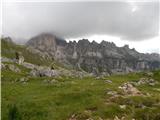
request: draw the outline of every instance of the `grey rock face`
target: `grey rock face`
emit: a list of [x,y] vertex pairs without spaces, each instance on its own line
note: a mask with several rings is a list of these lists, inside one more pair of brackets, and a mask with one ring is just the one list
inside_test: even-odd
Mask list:
[[58,71],[49,69],[44,69],[46,68],[39,70],[32,70],[30,73],[31,76],[37,76],[41,77],[45,76],[49,77],[58,76],[59,72],[58,74]]
[[21,72],[21,70],[16,66],[12,64],[8,64],[4,66],[4,69],[7,69],[14,72]]
[[13,60],[5,57],[1,57],[1,62],[15,62],[17,60]]
[[50,34],[42,34],[36,37],[35,37],[28,41],[27,45],[41,51],[42,52],[46,53],[51,57],[60,62],[64,64],[67,64],[77,69],[86,71],[98,75],[102,73],[112,74],[113,73],[119,74],[127,73],[135,71],[152,70],[159,69],[160,67],[160,58],[159,54],[143,54],[138,52],[134,49],[130,49],[128,45],[126,45],[123,47],[118,47],[113,43],[103,41],[99,44],[94,41],[90,42],[86,39],[79,40],[78,42],[71,42],[71,41],[67,43],[65,40],[57,38],[57,37]]

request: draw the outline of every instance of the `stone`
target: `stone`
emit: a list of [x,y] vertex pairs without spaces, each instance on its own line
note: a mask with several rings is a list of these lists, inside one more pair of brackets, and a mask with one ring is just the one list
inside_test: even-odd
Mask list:
[[5,63],[4,65],[2,62],[0,66],[1,70],[6,69]]
[[155,86],[155,83],[149,83],[150,86]]
[[17,78],[13,81],[11,82],[14,83],[19,83],[24,84],[28,84],[28,80],[29,82],[28,78],[23,77],[21,78]]
[[18,64],[22,65],[20,64],[23,64],[24,60],[24,57],[23,56],[19,56],[18,63]]
[[47,68],[42,68],[39,70],[32,70],[30,73],[31,76],[35,76],[42,77],[46,76],[49,77],[58,76],[59,74],[60,73],[56,70],[54,70]]
[[51,82],[49,83],[53,84],[59,82],[57,80],[53,79],[49,81]]
[[126,109],[126,105],[120,105],[118,106],[122,109]]
[[28,82],[28,78],[23,78],[25,77],[21,78],[20,77],[19,82],[24,83],[24,82]]
[[150,78],[142,78],[138,81],[138,85],[142,85],[147,84],[151,86],[153,86],[157,83],[154,79]]
[[105,83],[112,83],[112,81],[110,80],[105,80]]
[[138,80],[138,85],[142,85],[147,83],[147,78],[140,78],[139,82]]
[[149,77],[153,77],[153,73],[152,72],[148,72],[145,74]]
[[21,72],[21,70],[16,66],[12,64],[8,64],[7,63],[6,68],[14,72]]
[[27,68],[30,69],[34,70],[32,69],[37,69],[40,68],[36,65],[30,63],[24,62],[23,61],[22,65]]
[[20,81],[21,82],[25,82],[26,81],[25,78],[20,78],[19,82]]
[[119,87],[119,88],[123,90],[123,92],[127,95],[137,96],[138,95],[142,95],[140,91],[130,83],[124,83],[124,84]]
[[23,57],[21,52],[15,52],[15,56],[16,56],[17,63],[21,65],[24,61],[24,57]]
[[112,96],[117,95],[117,92],[115,91],[108,91],[107,94],[110,95],[114,95]]
[[115,115],[114,120],[121,120],[116,116]]
[[120,119],[117,115],[116,117],[115,115],[114,120],[125,120],[125,117],[123,115]]
[[1,57],[1,62],[14,62],[14,60],[4,57]]

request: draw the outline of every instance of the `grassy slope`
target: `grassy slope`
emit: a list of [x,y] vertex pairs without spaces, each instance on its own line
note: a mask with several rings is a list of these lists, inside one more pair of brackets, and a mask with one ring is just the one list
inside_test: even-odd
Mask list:
[[[110,96],[105,93],[108,89],[117,91],[121,93],[121,90],[117,89],[119,85],[123,84],[124,82],[137,80],[141,77],[144,77],[142,73],[136,74],[134,73],[126,75],[117,75],[105,78],[114,81],[111,84],[105,83],[103,79],[101,80],[97,80],[94,78],[86,78],[82,79],[76,78],[70,78],[64,77],[60,78],[56,78],[59,82],[53,85],[47,85],[42,82],[45,79],[54,79],[52,78],[37,78],[28,77],[28,74],[29,69],[27,69],[19,65],[15,64],[16,66],[20,68],[22,72],[18,73],[13,72],[8,70],[3,70],[1,78],[2,78],[2,120],[8,120],[10,116],[16,115],[16,120],[20,119],[25,120],[65,120],[69,118],[73,114],[78,114],[79,119],[83,120],[88,117],[92,117],[94,120],[98,120],[98,116],[104,119],[110,118],[111,120],[115,115],[120,116],[126,116],[128,120],[131,118],[135,118],[139,120],[160,120],[160,115],[159,113],[160,107],[158,104],[160,101],[160,83],[155,86],[150,86],[146,85],[137,87],[144,93],[149,93],[152,95],[149,97],[142,96],[136,97],[128,97],[124,98],[120,97],[111,102],[107,102]],[[43,59],[39,56],[28,52],[24,46],[16,45],[2,40],[2,56],[10,58],[15,58],[15,51],[21,51],[26,61],[35,64],[45,65],[49,65],[52,61]],[[27,77],[29,78],[29,83],[26,85],[17,82],[15,83],[11,82],[18,78],[22,77]],[[160,71],[154,71],[154,79],[160,82]],[[121,104],[127,104],[127,109],[120,109],[119,106]],[[143,104],[148,107],[143,109],[137,106]],[[88,110],[93,112],[84,112]]]
[[26,47],[22,45],[15,45],[14,43],[8,42],[2,39],[1,40],[1,56],[4,57],[11,58],[15,58],[15,52],[21,52],[25,59],[25,61],[31,63],[39,65],[49,65],[53,62],[51,60],[47,59],[48,60],[41,58],[43,57],[38,56],[40,55],[34,54],[32,53],[27,50],[26,51]]
[[[54,79],[52,78],[34,78],[30,77],[28,85],[24,85],[20,83],[12,83],[13,79],[20,78],[23,76],[27,76],[27,69],[21,68],[23,73],[16,73],[6,70],[2,72],[2,120],[7,120],[10,113],[9,111],[13,111],[13,105],[17,106],[16,107],[16,115],[19,116],[23,120],[65,120],[69,118],[73,114],[79,114],[79,119],[83,120],[88,117],[92,117],[93,119],[97,120],[99,116],[104,119],[108,118],[113,119],[114,115],[121,116],[126,116],[128,120],[131,118],[136,118],[139,120],[157,120],[160,118],[159,109],[160,111],[160,106],[155,104],[160,102],[160,96],[159,92],[160,84],[154,86],[140,86],[139,89],[144,93],[149,92],[152,96],[150,97],[143,97],[145,96],[134,97],[118,98],[111,102],[107,102],[110,96],[105,94],[107,89],[114,90],[121,92],[117,87],[123,83],[127,81],[133,81],[143,76],[142,74],[134,74],[136,73],[125,75],[117,75],[105,78],[113,81],[113,84],[106,83],[102,80],[97,80],[94,78],[86,78],[82,79],[74,78],[69,78],[65,77],[61,78],[56,78],[59,82],[53,85],[47,85],[42,82],[45,79]],[[155,71],[154,78],[160,82],[160,71]],[[127,104],[127,109],[120,109],[119,106],[121,104]],[[137,106],[140,104],[143,104],[148,107],[143,109]],[[84,111],[89,110],[93,112],[86,112]]]

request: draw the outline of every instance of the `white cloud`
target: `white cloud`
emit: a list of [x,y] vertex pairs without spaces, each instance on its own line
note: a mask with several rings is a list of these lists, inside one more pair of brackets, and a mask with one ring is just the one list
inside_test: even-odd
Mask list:
[[[159,6],[156,2],[157,0],[113,0],[109,0],[110,2],[94,2],[87,2],[83,0],[83,2],[72,2],[77,0],[60,0],[62,3],[53,3],[58,0],[7,0],[3,1],[3,34],[7,35],[22,41],[25,39],[28,39],[42,32],[51,32],[59,36],[67,39],[71,39],[76,38],[76,40],[84,38],[88,38],[90,40],[94,40],[101,43],[101,40],[113,41],[119,46],[123,46],[124,44],[128,44],[132,47],[135,47],[138,51],[143,52],[150,52],[159,51],[159,44],[160,39],[157,37],[159,26],[158,28],[159,22]],[[26,1],[28,3],[22,3]],[[64,2],[69,1],[69,3]],[[116,1],[121,1],[117,3]]]

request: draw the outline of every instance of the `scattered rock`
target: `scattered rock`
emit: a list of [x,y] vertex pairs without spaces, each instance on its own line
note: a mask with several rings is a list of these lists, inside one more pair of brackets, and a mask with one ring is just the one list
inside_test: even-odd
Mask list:
[[8,64],[6,65],[5,65],[7,69],[8,69],[14,72],[21,72],[21,70],[19,68],[12,64]]
[[147,71],[146,76],[151,77],[153,77],[153,73],[152,72],[148,72]]
[[20,81],[21,82],[25,82],[27,80],[24,78],[20,78],[19,82]]
[[117,116],[116,117],[115,115],[114,120],[125,120],[125,117],[124,116],[120,118]]
[[150,78],[141,78],[137,83],[137,85],[142,85],[147,84],[153,86],[157,83],[156,82],[154,79]]
[[49,82],[52,84],[59,82],[58,81],[54,79],[53,79]]
[[97,76],[99,77],[96,77],[97,81],[98,80],[102,77]]
[[105,83],[112,83],[112,81],[110,80],[105,80]]
[[25,62],[24,61],[22,65],[27,68],[30,69],[38,69],[38,66],[30,63]]
[[29,81],[28,78],[23,78],[25,77],[21,78],[20,79],[19,81],[23,83],[24,82],[28,82]]
[[91,118],[87,118],[89,119],[85,119],[88,120],[95,120]]
[[18,83],[27,84],[29,80],[28,79],[28,78],[23,77],[21,78],[17,78],[12,82],[14,83]]
[[37,70],[32,70],[30,73],[31,76],[35,76],[42,77],[46,76],[49,77],[58,76],[59,74],[59,72],[58,71],[49,69],[50,68],[47,69],[43,68],[45,69]]
[[69,118],[69,120],[77,120],[76,117],[76,115],[74,114],[70,116],[72,117]]
[[58,81],[54,79],[50,80],[46,79],[42,81],[44,82],[42,83],[49,84],[53,84],[58,83]]
[[24,61],[24,57],[23,57],[21,52],[15,52],[15,56],[16,56],[17,63],[21,65]]
[[20,64],[23,64],[24,60],[24,57],[23,56],[19,56],[18,63],[18,64],[22,65]]
[[1,57],[1,62],[16,62],[14,60],[4,57]]
[[117,92],[115,91],[108,91],[107,94],[110,95],[114,95],[112,96],[117,95]]
[[130,95],[137,96],[138,95],[142,95],[140,91],[130,83],[124,83],[123,85],[119,87],[119,88],[123,90],[125,94]]
[[40,77],[45,76],[50,77],[59,75],[57,74],[59,73],[55,70],[47,69],[43,69],[38,71]]
[[120,105],[118,106],[122,109],[126,109],[126,105]]
[[30,75],[35,77],[38,76],[37,70],[31,70],[30,73]]
[[2,70],[6,68],[5,64],[1,63],[0,67],[1,69]]

